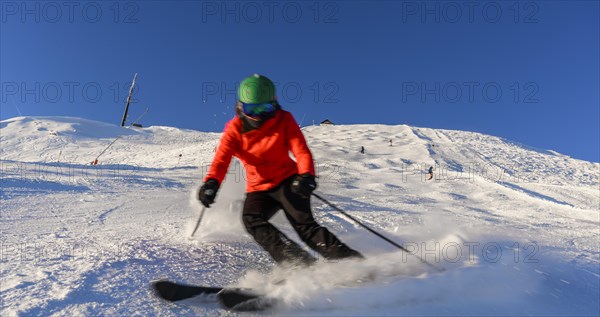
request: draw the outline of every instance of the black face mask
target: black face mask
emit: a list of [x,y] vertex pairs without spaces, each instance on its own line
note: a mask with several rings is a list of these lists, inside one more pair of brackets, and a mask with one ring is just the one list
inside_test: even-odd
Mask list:
[[256,129],[260,128],[265,122],[274,117],[276,113],[281,107],[277,104],[276,106],[276,110],[271,113],[262,116],[256,120],[253,120],[249,118],[244,114],[242,112],[240,108],[236,108],[236,111],[242,122],[243,123],[242,132],[247,132]]
[[246,116],[242,114],[241,117],[242,120],[244,125],[244,130],[247,131],[260,128],[264,123],[267,120],[262,119],[256,120],[252,120],[246,117]]

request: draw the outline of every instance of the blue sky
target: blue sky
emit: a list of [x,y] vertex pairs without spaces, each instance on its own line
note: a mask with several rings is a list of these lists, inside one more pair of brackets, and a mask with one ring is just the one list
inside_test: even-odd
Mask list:
[[0,8],[0,43],[1,119],[20,115],[53,115],[82,117],[120,124],[127,91],[134,73],[139,73],[138,85],[130,111],[129,123],[149,107],[150,111],[141,121],[144,125],[163,125],[207,131],[221,131],[225,122],[232,117],[236,86],[241,79],[254,73],[265,74],[277,83],[280,103],[305,125],[328,118],[339,124],[367,123],[406,124],[423,127],[467,130],[500,136],[535,147],[554,150],[581,159],[600,162],[599,5],[597,1],[491,1],[487,2],[403,1],[258,2],[248,1],[84,1],[80,2],[2,1]]

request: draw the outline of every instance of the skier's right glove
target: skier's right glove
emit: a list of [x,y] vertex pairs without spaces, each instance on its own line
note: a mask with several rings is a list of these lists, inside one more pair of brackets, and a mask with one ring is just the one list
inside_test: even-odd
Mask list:
[[213,178],[209,178],[200,188],[198,194],[198,199],[205,207],[209,208],[212,203],[214,203],[218,189],[219,189],[219,184],[217,180]]
[[303,198],[309,198],[314,190],[316,189],[317,185],[315,181],[315,177],[308,173],[306,173],[301,175],[297,175],[294,179],[291,185],[291,191],[296,194],[300,195]]

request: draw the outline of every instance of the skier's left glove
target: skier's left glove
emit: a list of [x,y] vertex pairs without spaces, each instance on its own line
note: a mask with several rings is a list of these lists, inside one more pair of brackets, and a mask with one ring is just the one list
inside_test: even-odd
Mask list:
[[219,184],[217,180],[213,178],[209,178],[200,188],[198,194],[198,199],[205,207],[209,208],[212,203],[214,203],[218,189],[219,189]]
[[317,187],[316,181],[314,176],[309,173],[306,173],[301,175],[297,175],[294,179],[291,185],[291,191],[296,194],[300,195],[303,198],[309,198],[312,193]]

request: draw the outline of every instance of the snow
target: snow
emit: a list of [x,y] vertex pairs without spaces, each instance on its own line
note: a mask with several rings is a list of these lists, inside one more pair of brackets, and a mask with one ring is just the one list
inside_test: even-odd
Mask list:
[[[197,298],[173,305],[153,297],[148,281],[163,278],[202,285],[237,285],[261,289],[282,303],[265,315],[470,315],[474,316],[523,315],[600,315],[600,164],[578,160],[549,150],[537,149],[497,137],[470,132],[387,125],[308,126],[303,129],[320,173],[318,193],[364,223],[444,270],[440,273],[419,262],[418,258],[399,250],[356,225],[320,201],[312,199],[316,218],[344,241],[368,256],[365,261],[320,262],[314,268],[291,270],[278,269],[245,232],[239,219],[244,187],[243,168],[235,161],[213,207],[208,210],[194,239],[189,236],[201,209],[194,196],[221,134],[166,127],[128,128],[79,118],[61,117],[18,117],[0,122],[1,219],[0,224],[0,315],[50,315],[54,316],[95,315],[146,316],[219,315],[225,313],[215,303]],[[296,238],[280,213],[272,221],[291,237]],[[101,156],[96,167],[89,163],[116,138],[120,138]],[[434,166],[434,180],[426,182],[428,166]],[[285,278],[284,284],[270,283]]]

